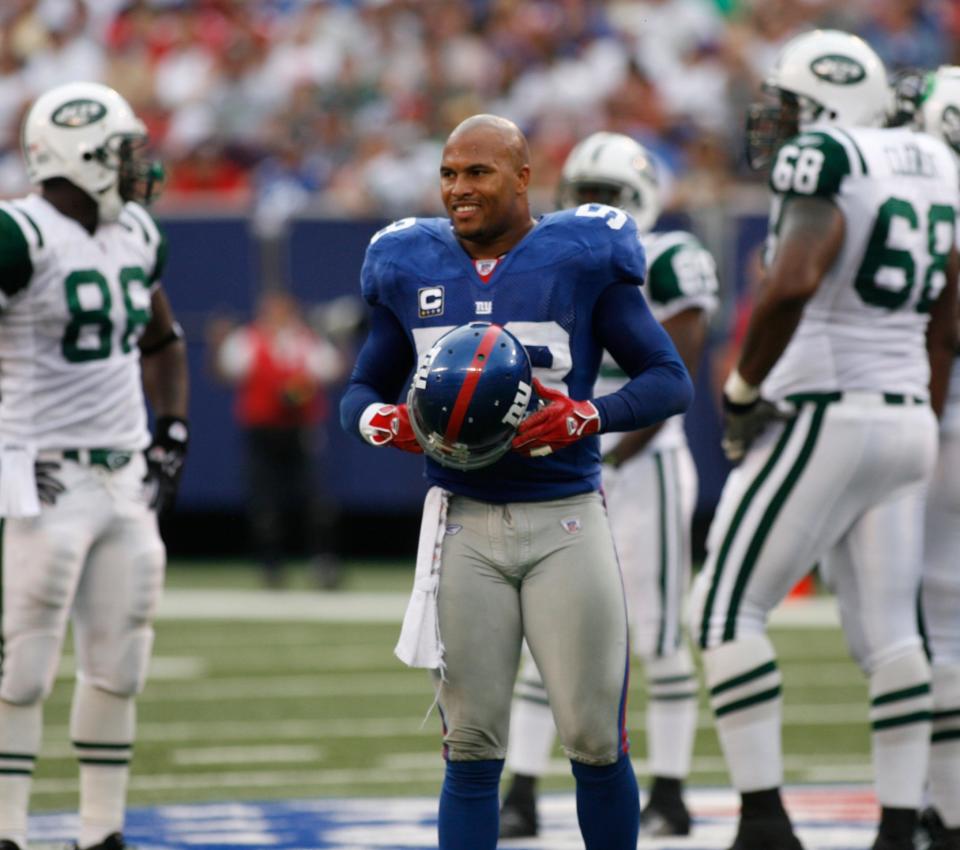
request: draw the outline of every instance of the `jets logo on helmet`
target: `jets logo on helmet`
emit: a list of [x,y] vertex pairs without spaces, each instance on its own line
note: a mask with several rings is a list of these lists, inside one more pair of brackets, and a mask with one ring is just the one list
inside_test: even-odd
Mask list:
[[51,117],[51,121],[55,124],[64,127],[82,127],[93,123],[103,118],[107,111],[103,104],[93,100],[85,99],[79,99],[67,102],[58,108]]
[[525,348],[513,335],[500,326],[485,322],[474,322],[449,331],[421,357],[407,400],[410,424],[425,453],[443,466],[464,470],[478,469],[494,463],[509,450],[517,428],[525,415],[532,395],[531,365]]
[[795,37],[785,44],[762,87],[767,99],[749,106],[746,124],[747,161],[751,168],[760,169],[768,163],[779,144],[818,122],[844,127],[884,126],[891,109],[892,98],[884,65],[873,49],[857,36],[837,30],[815,30]]
[[852,57],[840,55],[827,55],[814,60],[809,67],[814,75],[823,80],[838,85],[849,85],[859,82],[865,78],[866,72],[861,64]]

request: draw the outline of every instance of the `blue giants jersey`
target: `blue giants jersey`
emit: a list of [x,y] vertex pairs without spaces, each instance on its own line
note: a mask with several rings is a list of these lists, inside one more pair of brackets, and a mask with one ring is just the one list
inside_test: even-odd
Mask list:
[[[505,327],[523,343],[530,356],[534,378],[577,399],[590,399],[603,351],[593,329],[594,307],[600,294],[613,284],[641,285],[645,274],[644,255],[633,220],[621,211],[597,203],[547,215],[497,264],[487,283],[480,277],[472,260],[456,238],[448,219],[402,219],[379,231],[370,243],[362,271],[362,292],[368,303],[389,309],[405,331],[418,358],[445,332],[474,320],[490,321]],[[463,471],[446,468],[426,458],[428,480],[455,493],[493,502],[545,500],[598,489],[600,478],[599,438],[592,436],[545,457],[527,458],[512,452],[486,469]]]

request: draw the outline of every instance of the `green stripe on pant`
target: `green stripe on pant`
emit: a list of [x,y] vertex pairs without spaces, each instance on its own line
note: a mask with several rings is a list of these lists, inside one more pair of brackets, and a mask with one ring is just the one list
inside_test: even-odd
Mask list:
[[708,645],[708,631],[717,594],[729,551],[744,518],[758,492],[772,472],[790,439],[798,420],[796,417],[788,421],[770,456],[743,496],[725,536],[718,555],[713,577],[703,610],[699,642],[701,648],[706,649]]

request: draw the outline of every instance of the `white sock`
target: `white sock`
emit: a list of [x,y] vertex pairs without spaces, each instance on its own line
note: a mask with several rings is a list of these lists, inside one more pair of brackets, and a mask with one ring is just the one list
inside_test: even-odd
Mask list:
[[781,787],[783,780],[783,768],[781,738],[781,718],[782,710],[781,677],[776,661],[773,647],[766,635],[751,635],[702,652],[718,734],[734,787],[741,793]]
[[878,802],[885,807],[919,809],[923,801],[923,790],[928,771],[933,700],[930,690],[930,668],[921,647],[915,647],[877,667],[870,676],[870,715],[875,782]]
[[929,790],[931,802],[948,828],[960,828],[960,665],[934,663],[932,667],[934,717],[929,772]]
[[698,684],[689,649],[685,645],[670,656],[647,659],[644,664],[647,683],[647,731],[648,771],[652,776],[684,779],[689,775],[698,716]]
[[78,679],[75,689],[71,715],[70,731],[80,765],[80,832],[77,843],[81,849],[101,843],[109,835],[123,830],[126,796],[135,725],[135,706],[133,697],[119,696],[106,692]]
[[42,703],[38,702],[31,705],[17,705],[0,700],[0,770],[4,771],[0,776],[0,838],[12,841],[22,848],[27,847],[28,807],[34,767],[40,747],[42,732]]
[[555,723],[542,679],[531,657],[524,664],[516,688],[512,704],[506,766],[512,773],[536,777],[542,776],[545,772],[556,736]]

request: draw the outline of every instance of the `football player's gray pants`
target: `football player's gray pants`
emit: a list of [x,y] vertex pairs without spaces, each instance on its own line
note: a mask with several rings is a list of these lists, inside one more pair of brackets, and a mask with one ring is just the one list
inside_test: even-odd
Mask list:
[[486,503],[459,496],[451,496],[442,551],[438,604],[441,637],[445,646],[446,676],[440,694],[446,756],[455,761],[504,759],[507,745],[511,698],[524,636],[542,674],[564,749],[571,760],[594,765],[613,764],[623,751],[625,700],[628,660],[628,634],[622,581],[602,499],[596,492],[553,501],[500,504]]

